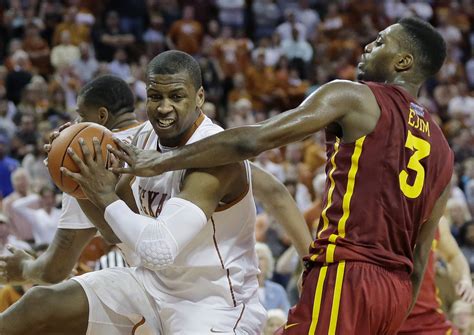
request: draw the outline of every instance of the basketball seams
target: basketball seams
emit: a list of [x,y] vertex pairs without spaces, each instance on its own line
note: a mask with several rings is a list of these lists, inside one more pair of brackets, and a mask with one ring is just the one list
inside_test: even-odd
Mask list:
[[80,171],[79,168],[71,157],[68,158],[67,148],[72,148],[78,156],[83,158],[81,146],[79,142],[79,138],[83,138],[87,147],[93,156],[94,161],[98,157],[95,151],[92,141],[94,137],[98,138],[100,145],[100,154],[105,164],[110,160],[106,147],[109,144],[114,145],[112,138],[112,134],[109,130],[98,124],[92,123],[73,124],[70,129],[65,129],[53,144],[53,148],[48,154],[50,161],[48,169],[52,178],[55,183],[62,191],[80,199],[85,198],[79,184],[61,172],[59,168],[65,167],[74,172]]

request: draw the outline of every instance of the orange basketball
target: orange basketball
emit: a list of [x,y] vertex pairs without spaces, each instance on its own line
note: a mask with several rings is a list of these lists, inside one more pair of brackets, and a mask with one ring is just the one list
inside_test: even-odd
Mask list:
[[64,167],[73,172],[79,172],[79,169],[66,150],[71,147],[78,156],[83,159],[82,151],[79,142],[79,138],[83,138],[86,145],[91,153],[95,153],[92,140],[96,136],[99,140],[101,145],[103,162],[107,165],[109,156],[106,147],[107,144],[115,145],[112,138],[113,135],[111,131],[104,127],[95,123],[85,122],[72,125],[60,132],[60,135],[53,141],[51,149],[48,155],[48,170],[55,184],[63,191],[79,199],[85,199],[86,197],[82,191],[81,187],[72,179],[61,173],[60,168]]

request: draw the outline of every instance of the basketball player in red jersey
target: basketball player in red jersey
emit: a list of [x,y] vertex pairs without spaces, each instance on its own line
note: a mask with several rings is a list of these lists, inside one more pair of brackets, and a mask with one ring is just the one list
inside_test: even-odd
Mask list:
[[255,156],[266,150],[300,140],[324,128],[327,142],[326,193],[317,236],[306,259],[306,269],[302,294],[299,302],[289,313],[288,321],[283,330],[284,334],[395,334],[415,302],[438,221],[444,210],[449,193],[448,185],[453,171],[453,155],[441,131],[425,108],[416,102],[416,98],[424,81],[437,72],[442,65],[446,54],[446,46],[441,36],[430,24],[415,18],[406,18],[380,32],[375,41],[366,46],[358,67],[359,83],[338,80],[325,84],[312,94],[299,106],[255,125],[234,128],[164,155],[152,150],[146,151],[122,144],[123,153],[110,149],[128,164],[129,168],[116,168],[115,171],[145,176],[156,175],[168,170],[221,165]]
[[456,291],[463,301],[473,304],[474,300],[474,293],[468,263],[458,246],[450,231],[449,226],[445,218],[442,218],[439,222],[439,227],[434,238],[426,270],[417,300],[410,314],[403,324],[398,333],[400,335],[456,335],[458,333],[441,309],[441,302],[437,294],[437,289],[435,281],[435,263],[437,255],[446,263],[449,276],[452,281],[455,285]]

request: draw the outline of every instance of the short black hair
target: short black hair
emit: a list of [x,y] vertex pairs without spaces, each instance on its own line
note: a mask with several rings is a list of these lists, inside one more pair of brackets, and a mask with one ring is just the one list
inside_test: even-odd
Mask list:
[[407,35],[409,45],[412,46],[412,51],[414,52],[422,74],[426,77],[430,77],[437,73],[443,64],[446,57],[446,44],[440,33],[429,23],[417,17],[407,17],[397,21],[403,28]]
[[84,104],[91,107],[105,107],[112,115],[116,115],[126,113],[130,113],[134,111],[135,100],[133,92],[127,83],[119,77],[111,75],[104,75],[96,78],[84,85],[78,95],[83,98]]
[[184,52],[174,50],[170,50],[159,54],[151,60],[148,66],[148,73],[156,75],[176,74],[184,71],[187,72],[192,81],[195,88],[197,90],[202,86],[201,71],[198,62],[190,55]]

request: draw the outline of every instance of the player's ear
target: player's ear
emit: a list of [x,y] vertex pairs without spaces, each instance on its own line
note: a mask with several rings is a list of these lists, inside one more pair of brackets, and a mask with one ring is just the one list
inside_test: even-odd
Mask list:
[[397,72],[401,72],[409,70],[412,67],[414,63],[413,55],[409,53],[404,53],[399,55],[398,54],[398,59],[396,63],[395,64],[395,68]]
[[203,105],[205,101],[205,97],[204,88],[201,86],[197,92],[196,97],[196,106],[199,108],[201,108]]
[[109,112],[106,107],[100,107],[98,110],[98,118],[99,124],[103,126],[107,123],[109,116]]

